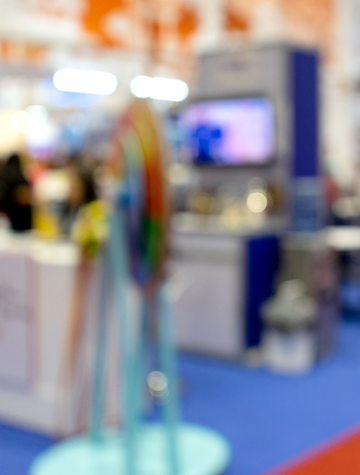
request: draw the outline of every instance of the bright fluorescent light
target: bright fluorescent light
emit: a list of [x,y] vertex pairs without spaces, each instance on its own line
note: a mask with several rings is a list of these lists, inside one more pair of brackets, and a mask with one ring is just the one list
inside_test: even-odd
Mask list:
[[113,94],[117,87],[117,79],[112,73],[87,70],[65,69],[60,69],[53,75],[53,82],[56,88],[61,91],[92,94],[103,95]]
[[154,99],[178,102],[183,101],[188,96],[189,90],[188,85],[183,81],[176,79],[165,78],[157,77],[151,78],[147,76],[136,76],[131,82],[130,88],[132,92],[136,97],[145,98],[150,97]]
[[171,101],[179,102],[184,100],[188,95],[189,89],[186,83],[180,80],[176,79],[163,78],[159,77],[153,77],[151,83],[151,93],[150,97],[154,99],[164,100]]
[[146,98],[150,97],[151,89],[151,81],[152,81],[150,77],[141,75],[134,78],[131,82],[130,87],[133,94],[137,97],[142,98]]

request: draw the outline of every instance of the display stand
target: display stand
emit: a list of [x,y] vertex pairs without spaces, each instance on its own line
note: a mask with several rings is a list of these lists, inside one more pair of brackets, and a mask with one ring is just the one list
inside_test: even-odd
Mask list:
[[[116,194],[110,226],[110,235],[108,243],[104,250],[103,272],[99,305],[96,351],[89,423],[89,433],[85,436],[71,439],[55,446],[36,459],[30,471],[30,475],[221,475],[230,461],[230,448],[224,437],[209,429],[179,422],[175,370],[175,350],[172,337],[170,303],[163,273],[156,270],[160,261],[152,260],[157,264],[146,268],[149,274],[139,273],[147,276],[151,286],[141,285],[134,274],[134,256],[131,249],[132,243],[129,237],[129,215],[134,216],[138,204],[134,202],[129,184],[125,179]],[[122,428],[112,432],[102,428],[105,394],[106,354],[111,292],[115,293],[117,322],[122,364],[120,383],[121,397],[119,403],[123,415]],[[145,359],[144,350],[150,339],[148,322],[151,309],[155,309],[157,321],[159,369],[165,381],[166,397],[163,406],[163,423],[147,423],[142,416],[143,403],[142,398],[145,376],[143,365]],[[128,288],[131,277],[138,285],[142,301],[139,316],[134,315],[130,309]],[[141,128],[135,129],[141,137],[146,128],[141,114]],[[146,185],[154,188],[150,174],[144,174],[147,181]],[[156,252],[152,249],[152,254],[163,260],[163,252]],[[133,148],[124,159],[133,158]],[[144,114],[149,112],[148,107],[142,105]],[[146,239],[154,238],[150,231]],[[127,150],[125,143],[122,150]],[[141,260],[144,256],[136,255]],[[137,187],[135,195],[139,195]],[[165,232],[160,235],[164,238]]]

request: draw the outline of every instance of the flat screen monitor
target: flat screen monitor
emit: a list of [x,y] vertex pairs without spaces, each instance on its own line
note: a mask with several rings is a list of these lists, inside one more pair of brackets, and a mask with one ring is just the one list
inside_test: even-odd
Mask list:
[[273,104],[268,97],[247,97],[239,98],[201,101],[192,103],[184,107],[179,114],[179,125],[183,135],[184,148],[183,159],[199,165],[232,166],[259,165],[267,164],[275,156],[275,121]]

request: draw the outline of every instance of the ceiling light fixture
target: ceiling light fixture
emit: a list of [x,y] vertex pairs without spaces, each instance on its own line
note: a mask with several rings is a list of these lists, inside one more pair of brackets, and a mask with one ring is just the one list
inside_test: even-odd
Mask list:
[[61,91],[70,92],[103,95],[110,95],[116,90],[118,82],[116,76],[107,72],[88,70],[66,69],[60,69],[53,75],[53,82],[56,88]]
[[137,76],[131,81],[130,88],[132,92],[136,97],[143,98],[150,98],[158,100],[163,100],[177,102],[183,101],[189,95],[189,86],[183,81],[176,79],[157,77],[151,78],[147,76]]

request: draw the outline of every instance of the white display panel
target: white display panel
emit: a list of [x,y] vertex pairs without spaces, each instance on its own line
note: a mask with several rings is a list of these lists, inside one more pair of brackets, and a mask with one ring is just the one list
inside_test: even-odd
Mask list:
[[32,296],[31,261],[24,255],[10,255],[1,251],[0,256],[0,387],[17,388],[28,388],[33,375],[33,333]]

